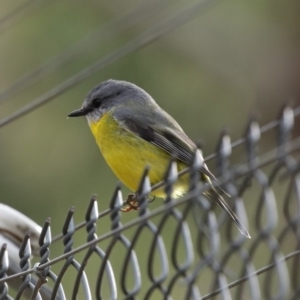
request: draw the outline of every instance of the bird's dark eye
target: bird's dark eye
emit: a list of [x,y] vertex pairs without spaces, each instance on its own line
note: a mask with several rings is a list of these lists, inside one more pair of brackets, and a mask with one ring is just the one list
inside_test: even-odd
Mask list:
[[98,98],[97,98],[93,100],[92,103],[93,107],[95,108],[99,108],[101,106],[102,102],[102,100]]

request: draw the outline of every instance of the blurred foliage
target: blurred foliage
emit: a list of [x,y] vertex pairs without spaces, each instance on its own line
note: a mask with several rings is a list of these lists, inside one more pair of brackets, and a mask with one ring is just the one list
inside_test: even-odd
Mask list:
[[[287,100],[299,101],[300,87],[299,83],[300,67],[299,53],[300,49],[300,2],[295,0],[283,1],[266,0],[252,1],[227,0],[218,2],[188,23],[144,48],[118,61],[84,81],[44,106],[0,129],[0,202],[9,204],[41,224],[47,216],[52,216],[54,233],[60,232],[67,209],[73,204],[76,209],[75,218],[77,222],[82,220],[91,194],[98,193],[100,210],[106,209],[117,180],[105,163],[91,135],[85,119],[67,120],[66,115],[74,109],[79,108],[87,92],[101,81],[112,78],[134,82],[152,95],[157,102],[177,120],[192,139],[204,141],[204,152],[208,154],[214,151],[220,130],[227,125],[234,141],[244,133],[249,114],[256,112],[262,125],[276,117],[281,106]],[[135,0],[125,1],[67,1],[40,1],[39,5],[0,23],[0,92],[10,86],[20,77],[116,18],[131,11],[144,2]],[[75,60],[0,104],[0,118],[5,117],[123,44],[192,1],[167,1],[164,7],[153,16],[112,39],[107,38],[92,47],[87,46],[85,53]],[[0,20],[28,1],[22,0],[15,1],[1,0]],[[124,214],[124,222],[133,218],[136,214]],[[161,205],[159,199],[152,206]],[[130,192],[124,187],[125,194]]]

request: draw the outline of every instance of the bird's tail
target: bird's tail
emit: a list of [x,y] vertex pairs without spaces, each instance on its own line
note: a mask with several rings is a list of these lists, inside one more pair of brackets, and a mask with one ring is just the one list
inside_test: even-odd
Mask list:
[[212,187],[211,189],[204,193],[207,197],[215,201],[216,201],[217,204],[228,213],[232,220],[234,221],[238,228],[241,233],[248,238],[252,238],[251,237],[248,231],[241,222],[237,216],[230,207],[220,194]]

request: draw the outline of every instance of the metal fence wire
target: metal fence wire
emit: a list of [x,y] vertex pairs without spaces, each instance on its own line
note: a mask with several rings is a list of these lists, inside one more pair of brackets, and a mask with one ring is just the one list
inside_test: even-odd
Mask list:
[[[26,232],[19,253],[19,271],[13,274],[10,270],[9,250],[6,244],[2,246],[0,254],[0,299],[180,299],[300,299],[300,151],[299,123],[300,107],[293,109],[285,104],[279,118],[260,128],[256,118],[251,118],[243,138],[231,144],[227,131],[222,131],[215,154],[205,160],[215,163],[219,183],[232,197],[226,199],[253,237],[249,240],[239,232],[226,213],[207,199],[203,193],[208,187],[200,183],[198,171],[201,163],[196,153],[189,169],[177,173],[176,161],[170,162],[163,184],[168,197],[158,206],[150,203],[148,198],[151,186],[145,169],[138,191],[139,215],[132,214],[132,219],[123,224],[121,220],[124,214],[119,209],[125,205],[119,184],[114,191],[108,209],[99,213],[96,196],[92,197],[83,222],[75,226],[73,218],[75,208],[71,208],[62,227],[62,233],[52,239],[50,228],[50,219],[46,220],[39,238],[39,259],[32,257],[30,231]],[[185,173],[190,173],[190,188],[188,193],[178,200],[172,199],[172,188],[178,177]],[[50,249],[63,245],[63,254],[50,259]],[[86,239],[76,247],[72,245],[81,238]]]

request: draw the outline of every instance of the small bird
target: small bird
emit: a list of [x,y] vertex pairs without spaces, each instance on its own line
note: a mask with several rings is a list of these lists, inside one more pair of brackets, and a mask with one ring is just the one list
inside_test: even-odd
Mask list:
[[[68,116],[72,117],[85,116],[104,158],[117,177],[129,188],[133,191],[137,190],[141,176],[146,165],[150,166],[149,177],[152,186],[162,181],[171,157],[176,157],[177,165],[179,171],[186,168],[191,164],[193,156],[197,148],[196,144],[186,135],[178,123],[156,103],[154,99],[145,91],[132,83],[112,79],[102,82],[89,92],[80,109],[71,112]],[[212,184],[215,178],[204,163],[199,171],[203,182],[212,186],[204,195],[218,203],[230,216],[242,234],[250,238],[248,231]],[[180,177],[174,188],[174,198],[178,198],[188,190],[188,175]],[[165,196],[163,188],[151,192],[151,196],[164,198]]]

